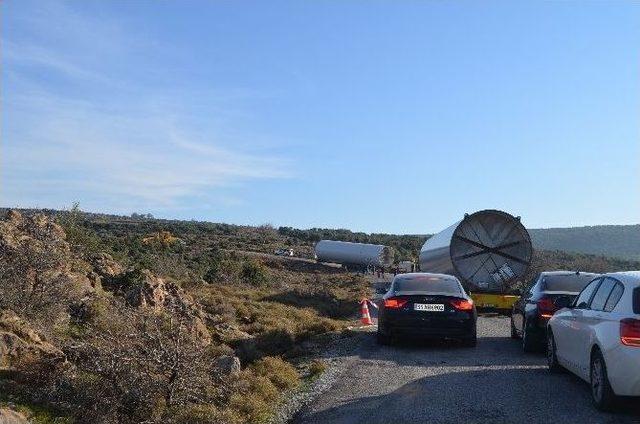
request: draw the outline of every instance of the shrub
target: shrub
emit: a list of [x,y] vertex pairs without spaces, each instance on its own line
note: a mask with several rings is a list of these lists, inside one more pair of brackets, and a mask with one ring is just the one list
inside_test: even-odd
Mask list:
[[251,365],[251,369],[258,375],[266,377],[279,389],[282,390],[290,389],[296,387],[299,383],[299,375],[295,368],[290,364],[278,357],[264,357]]
[[320,376],[326,369],[326,367],[325,363],[320,360],[316,359],[309,364],[309,376],[312,378],[316,378]]
[[168,420],[169,423],[178,424],[242,424],[243,420],[238,413],[228,408],[220,409],[213,405],[207,404],[189,404],[171,411],[172,418]]
[[241,273],[241,281],[244,283],[249,284],[255,287],[258,287],[266,284],[268,279],[266,267],[261,263],[257,261],[247,261],[243,263]]

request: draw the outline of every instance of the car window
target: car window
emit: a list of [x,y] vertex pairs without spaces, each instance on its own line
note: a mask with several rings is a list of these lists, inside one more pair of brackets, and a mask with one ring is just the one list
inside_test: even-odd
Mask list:
[[592,274],[576,273],[569,274],[546,275],[542,279],[540,289],[543,291],[554,291],[573,292],[578,293],[596,276]]
[[530,283],[528,290],[524,293],[527,297],[531,297],[535,292],[537,289],[539,281],[539,276]]
[[398,292],[409,291],[415,291],[441,293],[450,293],[454,295],[459,295],[462,293],[462,289],[458,281],[451,278],[430,277],[422,276],[417,276],[413,277],[409,277],[397,278],[394,282],[394,291]]
[[593,293],[602,279],[603,278],[597,278],[590,283],[579,295],[576,299],[574,304],[576,309],[585,309],[589,306],[589,301]]
[[624,292],[624,287],[621,283],[614,280],[615,284],[607,301],[604,308],[604,312],[611,312],[615,307],[622,296]]
[[591,303],[590,308],[592,310],[598,311],[602,311],[608,299],[615,284],[615,281],[607,277],[600,285],[597,290],[595,295]]

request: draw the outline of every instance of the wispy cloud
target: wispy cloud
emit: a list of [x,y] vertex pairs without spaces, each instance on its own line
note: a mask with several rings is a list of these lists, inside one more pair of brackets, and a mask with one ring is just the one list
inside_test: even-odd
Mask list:
[[[56,4],[45,11],[28,16],[16,16],[14,21],[20,21],[29,36],[18,37],[8,33],[3,39],[4,52],[5,94],[3,101],[4,136],[2,161],[3,185],[3,203],[10,205],[57,206],[79,200],[90,207],[123,212],[139,209],[168,211],[183,207],[185,201],[206,204],[229,204],[241,201],[241,197],[228,195],[223,188],[240,187],[250,181],[292,177],[292,162],[264,148],[247,150],[253,143],[244,141],[240,150],[224,138],[228,131],[219,121],[202,119],[195,126],[188,98],[175,91],[122,74],[122,67],[112,65],[125,62],[132,67],[146,66],[136,56],[140,48],[154,48],[154,43],[134,34],[125,33],[123,28],[100,21]],[[224,110],[225,106],[238,107],[229,96],[221,96],[217,110]],[[100,60],[86,53],[96,48],[96,43],[100,49]],[[48,29],[46,21],[59,23]]]

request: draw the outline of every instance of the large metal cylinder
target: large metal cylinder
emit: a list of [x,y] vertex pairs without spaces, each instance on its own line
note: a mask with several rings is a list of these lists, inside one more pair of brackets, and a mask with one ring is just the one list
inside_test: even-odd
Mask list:
[[318,260],[322,262],[328,262],[349,265],[374,266],[382,266],[387,267],[391,265],[393,261],[393,252],[391,248],[383,245],[379,245],[347,242],[328,240],[320,240],[315,247],[315,253]]
[[529,267],[533,252],[530,237],[520,220],[503,211],[493,210],[483,210],[469,215],[431,237],[424,244],[420,253],[420,271],[450,274],[457,276],[468,290],[483,292],[509,292],[513,283],[523,278]]

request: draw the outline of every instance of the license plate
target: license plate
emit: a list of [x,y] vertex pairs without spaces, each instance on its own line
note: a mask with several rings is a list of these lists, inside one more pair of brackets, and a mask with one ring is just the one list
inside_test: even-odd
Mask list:
[[414,304],[414,310],[419,311],[440,312],[444,311],[444,304]]

